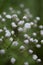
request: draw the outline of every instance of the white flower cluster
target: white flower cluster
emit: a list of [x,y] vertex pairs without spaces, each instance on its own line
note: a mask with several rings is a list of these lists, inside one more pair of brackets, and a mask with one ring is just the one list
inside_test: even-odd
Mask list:
[[[24,49],[27,49],[30,44],[30,47],[31,47],[31,44],[33,44],[33,42],[36,48],[38,48],[38,49],[41,48],[41,44],[43,44],[43,39],[42,38],[40,42],[41,44],[38,43],[40,38],[39,39],[37,37],[38,36],[38,32],[40,34],[40,36],[42,36],[43,37],[43,25],[40,25],[39,26],[37,24],[38,21],[40,21],[40,17],[37,16],[36,18],[31,21],[32,18],[34,17],[32,15],[30,12],[28,8],[24,8],[24,4],[20,4],[20,7],[21,9],[25,9],[23,11],[25,13],[23,15],[22,18],[20,18],[22,14],[22,11],[21,10],[18,10],[17,11],[13,9],[13,7],[9,7],[10,14],[9,13],[7,14],[7,12],[2,12],[3,16],[0,14],[0,20],[1,20],[1,23],[0,24],[2,23],[4,23],[5,25],[3,26],[3,28],[0,28],[0,34],[2,34],[2,36],[0,37],[0,44],[3,40],[5,38],[5,41],[6,39],[9,39],[9,41],[11,42],[11,44],[10,43],[11,47],[15,46],[14,47],[21,46],[19,48],[21,53],[21,52],[22,49],[24,51]],[[34,51],[30,48],[30,49],[28,49],[28,52],[29,54],[32,54],[32,58],[33,58],[33,60],[36,60],[37,62],[41,62],[41,59],[40,58],[38,58],[38,56],[36,54],[33,54]],[[6,50],[2,49],[0,50],[0,54],[5,54],[5,52]],[[13,64],[15,63],[16,59],[12,57],[11,59],[11,62]],[[24,62],[24,65],[29,65],[29,63],[28,62]],[[21,42],[21,38],[23,38],[23,39],[21,43],[19,41],[18,39],[20,39]],[[38,30],[38,31],[33,31],[36,30],[38,28],[40,29],[40,31]],[[20,36],[21,38],[18,37]],[[4,35],[2,33],[4,33]],[[18,15],[20,15],[18,16]],[[3,16],[5,16],[3,17]],[[33,30],[33,29],[35,29]],[[22,37],[22,36],[24,36]],[[8,20],[8,21],[7,21]],[[3,25],[3,24],[2,24]],[[32,33],[32,34],[31,34]],[[17,35],[16,35],[17,34]],[[23,37],[24,37],[24,38]],[[22,44],[21,43],[22,43]],[[20,44],[21,44],[21,45]],[[15,50],[16,51],[16,50]]]

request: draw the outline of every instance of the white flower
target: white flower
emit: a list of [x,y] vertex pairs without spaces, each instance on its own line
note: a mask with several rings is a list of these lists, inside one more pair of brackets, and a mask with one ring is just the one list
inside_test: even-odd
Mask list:
[[28,62],[24,62],[24,65],[29,65],[29,63]]
[[17,14],[21,14],[21,11],[19,10],[18,9]]
[[24,34],[24,37],[27,38],[28,38],[28,34]]
[[5,25],[3,28],[6,32],[7,28]]
[[12,18],[11,15],[7,14],[6,17],[7,19],[11,19]]
[[35,19],[39,21],[40,19],[40,17],[35,17],[37,18]]
[[30,25],[34,25],[34,23],[32,22],[30,22]]
[[37,35],[34,31],[33,34],[33,36],[36,36]]
[[13,22],[11,23],[12,27],[16,28],[18,26],[14,23],[16,22]]
[[38,48],[41,48],[41,45],[40,44],[36,44],[37,49]]
[[29,40],[27,39],[23,41],[25,42],[23,43],[28,44],[29,42]]
[[11,63],[14,64],[16,60],[16,59],[12,57],[11,59]]
[[34,39],[34,42],[37,43],[38,43],[38,39]]
[[33,52],[33,50],[29,49],[29,53],[32,54]]
[[11,7],[9,7],[9,10],[12,11],[14,9]]
[[13,14],[12,17],[13,18],[17,18],[17,14]]
[[34,42],[33,38],[28,39],[31,41],[29,42]]
[[11,36],[9,40],[12,42],[13,40],[13,38]]
[[23,19],[27,19],[27,16],[23,16]]
[[3,49],[1,49],[0,52],[0,54],[5,54],[5,50]]
[[0,40],[1,43],[3,41],[1,37]]
[[41,40],[42,45],[43,44],[43,40]]
[[28,29],[32,28],[31,27],[30,23],[25,23],[24,28]]
[[0,20],[2,17],[2,15],[0,15]]
[[38,56],[34,54],[32,57],[34,61],[35,60],[39,57]]
[[2,22],[5,22],[7,20],[4,18],[2,18]]
[[24,8],[24,4],[20,4],[20,7],[23,8]]
[[22,45],[21,44],[20,49],[24,50],[26,48]]
[[13,36],[15,32],[12,30],[11,33]]
[[24,20],[22,20],[18,22],[18,25],[23,25],[24,24]]
[[40,33],[42,37],[43,35],[43,30],[40,30]]
[[19,32],[23,32],[23,28],[19,27],[18,30]]
[[41,59],[37,59],[37,62],[41,62]]
[[3,15],[6,15],[6,12],[3,12]]
[[41,24],[39,27],[41,30],[43,27]]
[[0,33],[3,32],[2,28],[1,30],[0,28]]
[[6,32],[5,35],[5,37],[10,37],[11,35],[10,31],[8,30],[4,31]]
[[15,46],[19,45],[18,44],[18,42],[17,41],[13,41],[12,45]]

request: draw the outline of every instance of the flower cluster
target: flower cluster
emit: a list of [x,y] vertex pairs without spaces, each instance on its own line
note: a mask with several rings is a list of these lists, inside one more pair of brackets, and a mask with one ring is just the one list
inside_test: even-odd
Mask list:
[[[0,13],[0,55],[3,55],[7,53],[9,51],[7,51],[10,47],[12,50],[12,48],[14,49],[11,51],[15,52],[17,50],[19,50],[19,52],[17,51],[17,53],[21,53],[22,55],[24,53],[25,56],[25,53],[24,52],[28,53],[27,55],[31,54],[29,55],[31,55],[33,60],[37,62],[41,62],[41,59],[37,56],[38,55],[34,53],[34,47],[40,49],[42,44],[43,44],[43,39],[40,40],[41,45],[40,43],[39,45],[39,39],[38,35],[39,33],[42,38],[43,36],[43,25],[38,25],[38,21],[40,21],[40,17],[38,17],[38,16],[34,18],[32,14],[30,12],[29,8],[25,8],[24,4],[20,4],[19,8],[20,8],[20,10],[18,9],[14,9],[13,7],[9,7],[8,10],[8,12],[4,11],[3,11],[1,15]],[[11,55],[12,53],[10,55],[10,61],[12,64],[16,63],[17,59],[18,60],[14,55],[14,52],[13,55]],[[28,60],[26,58],[26,61],[24,61],[24,65],[29,65],[30,64]],[[14,50],[15,48],[15,51],[12,51]]]

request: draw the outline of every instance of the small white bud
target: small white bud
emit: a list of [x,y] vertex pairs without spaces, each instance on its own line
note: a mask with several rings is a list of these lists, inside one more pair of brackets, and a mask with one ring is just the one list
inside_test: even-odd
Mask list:
[[6,15],[6,12],[3,12],[3,15]]
[[12,57],[11,59],[11,63],[14,64],[16,60],[16,59]]
[[28,39],[31,41],[29,42],[34,42],[33,38]]
[[41,40],[41,44],[43,44],[43,40]]
[[24,8],[24,4],[20,4],[20,7],[23,8]]
[[38,56],[34,54],[32,57],[34,61],[35,60],[39,57]]
[[20,45],[20,49],[23,50],[26,48],[22,45],[21,47]]
[[27,19],[27,16],[23,16],[23,19]]
[[15,32],[12,30],[11,33],[13,36]]
[[19,10],[18,9],[17,14],[21,14],[21,11]]
[[7,20],[4,18],[2,18],[2,22],[5,22]]
[[37,62],[41,62],[41,59],[37,59]]
[[34,23],[32,22],[30,22],[30,25],[34,25]]
[[43,36],[43,30],[40,31],[41,36]]
[[37,49],[38,48],[41,48],[41,45],[40,44],[36,44]]
[[29,63],[28,62],[24,62],[24,65],[29,65]]
[[35,19],[39,21],[40,19],[40,17],[35,17],[37,18]]
[[33,50],[29,49],[29,53],[32,54],[33,52]]
[[13,41],[12,45],[15,46],[19,45],[18,44],[18,42],[17,41]]
[[0,33],[3,32],[2,28],[1,30],[0,28]]
[[33,35],[34,36],[38,35],[34,32]]
[[5,54],[5,50],[3,49],[1,49],[0,52],[0,54]]
[[18,30],[19,32],[23,32],[23,28],[19,27]]
[[7,20],[8,19],[11,19],[12,18],[11,15],[7,14],[9,15],[6,15]]
[[43,29],[43,26],[41,25],[38,27],[41,29]]
[[34,39],[34,42],[37,43],[38,43],[38,39]]
[[12,42],[13,40],[13,38],[11,36],[9,40]]
[[0,40],[1,43],[3,41],[1,37]]
[[30,23],[25,23],[24,28],[28,29],[32,28],[31,27]]
[[18,25],[23,25],[24,23],[24,21],[22,20],[18,22]]
[[12,17],[13,18],[17,18],[17,14],[13,14]]
[[13,22],[11,23],[12,27],[16,28],[18,26],[14,23],[16,22]]
[[2,19],[2,15],[0,15],[0,19]]
[[10,37],[11,35],[10,31],[8,30],[4,31],[6,32],[5,37]]
[[29,42],[29,40],[27,39],[23,41],[25,42],[23,43],[28,44]]
[[24,37],[27,38],[28,38],[28,34],[24,34]]

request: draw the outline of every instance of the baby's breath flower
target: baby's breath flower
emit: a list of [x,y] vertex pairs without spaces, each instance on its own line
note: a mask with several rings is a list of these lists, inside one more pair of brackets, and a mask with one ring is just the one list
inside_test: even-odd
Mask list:
[[16,22],[12,22],[11,24],[13,28],[16,28],[18,26],[14,23]]
[[3,49],[1,49],[0,52],[0,54],[5,54],[5,50]]
[[11,59],[11,63],[14,64],[16,60],[16,59],[12,57]]
[[38,48],[41,48],[41,45],[40,44],[36,44],[37,49]]
[[24,62],[24,65],[29,65],[29,63],[28,62]]
[[12,45],[14,46],[18,46],[18,42],[17,41],[13,41]]
[[7,19],[11,19],[11,15],[7,14],[6,17]]
[[31,55],[33,52],[33,50],[29,49],[28,53],[29,52]]
[[29,42],[29,40],[27,39],[23,41],[25,42],[23,43],[28,44]]
[[33,60],[37,60],[38,56],[35,54],[32,56]]

